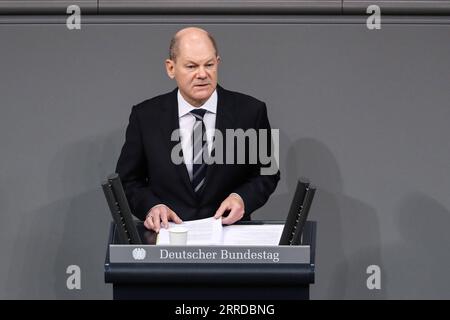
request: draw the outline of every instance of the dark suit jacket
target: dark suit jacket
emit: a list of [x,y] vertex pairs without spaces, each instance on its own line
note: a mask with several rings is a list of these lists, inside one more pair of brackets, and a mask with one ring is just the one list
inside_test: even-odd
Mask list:
[[[184,220],[200,219],[213,216],[223,200],[233,192],[238,193],[243,199],[245,207],[244,220],[249,220],[252,212],[263,205],[275,189],[280,177],[279,171],[273,175],[261,175],[259,156],[257,164],[236,164],[226,164],[226,152],[224,151],[224,164],[216,163],[208,166],[205,183],[201,195],[196,195],[192,187],[185,164],[175,165],[171,159],[171,151],[178,141],[171,141],[171,135],[174,130],[179,128],[177,89],[145,101],[133,107],[126,132],[126,138],[118,161],[116,170],[122,181],[132,212],[137,218],[144,220],[149,210],[155,205],[161,203],[166,205]],[[265,103],[247,95],[229,91],[217,86],[218,99],[216,119],[216,129],[222,131],[225,145],[226,129],[270,129]],[[249,146],[247,144],[246,149],[247,158]],[[268,148],[270,152],[270,138]],[[237,154],[235,146],[235,159]]]

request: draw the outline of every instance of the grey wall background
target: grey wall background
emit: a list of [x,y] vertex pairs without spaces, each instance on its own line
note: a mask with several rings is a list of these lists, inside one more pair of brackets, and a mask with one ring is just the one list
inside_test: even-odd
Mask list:
[[[220,71],[220,82],[224,87],[253,95],[267,102],[271,125],[281,130],[280,163],[282,180],[267,205],[253,215],[254,219],[284,219],[294,191],[295,177],[306,176],[319,187],[309,218],[318,221],[318,236],[316,284],[312,286],[312,299],[369,299],[450,298],[450,232],[450,141],[450,58],[450,24],[386,23],[377,31],[369,31],[364,24],[335,19],[330,23],[311,23],[300,20],[292,23],[200,23],[216,36],[223,61]],[[112,287],[103,282],[103,265],[110,215],[100,187],[101,180],[115,168],[132,105],[173,88],[174,84],[166,77],[163,64],[171,35],[186,24],[178,23],[84,24],[81,31],[68,31],[64,24],[0,24],[0,148],[0,240],[0,299],[49,299],[112,298]],[[366,287],[366,267],[373,264],[380,265],[382,272],[382,290],[369,291]],[[80,265],[82,272],[82,290],[66,290],[66,267],[72,264]]]
[[67,7],[75,4],[81,7],[83,14],[174,14],[263,14],[338,14],[366,14],[366,10],[369,5],[378,5],[384,14],[436,14],[447,15],[450,11],[450,0],[444,0],[322,0],[274,0],[270,1],[260,0],[233,0],[229,1],[213,0],[202,0],[200,4],[195,0],[167,0],[163,1],[157,0],[0,0],[0,14],[56,14],[65,15]]

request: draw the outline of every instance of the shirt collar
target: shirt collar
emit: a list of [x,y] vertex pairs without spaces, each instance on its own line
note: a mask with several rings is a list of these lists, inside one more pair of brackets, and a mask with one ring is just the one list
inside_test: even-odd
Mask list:
[[177,93],[178,107],[178,114],[179,118],[180,118],[189,113],[193,110],[196,109],[203,109],[207,110],[207,111],[215,114],[217,109],[217,90],[214,90],[214,91],[207,101],[200,107],[195,107],[188,103],[181,94],[179,89]]

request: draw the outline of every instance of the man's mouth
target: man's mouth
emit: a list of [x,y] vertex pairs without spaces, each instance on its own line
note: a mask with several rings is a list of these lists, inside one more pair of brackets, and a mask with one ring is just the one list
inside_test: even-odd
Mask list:
[[199,84],[193,85],[196,87],[205,87],[209,85],[208,83],[204,84]]

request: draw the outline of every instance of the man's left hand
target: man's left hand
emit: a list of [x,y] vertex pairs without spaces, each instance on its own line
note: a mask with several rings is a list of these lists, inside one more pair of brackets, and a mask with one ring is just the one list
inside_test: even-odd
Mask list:
[[214,216],[216,219],[222,216],[226,211],[230,211],[227,217],[223,218],[222,224],[232,224],[238,221],[243,217],[245,212],[244,203],[241,197],[237,195],[231,194],[222,202],[219,208],[216,212]]

